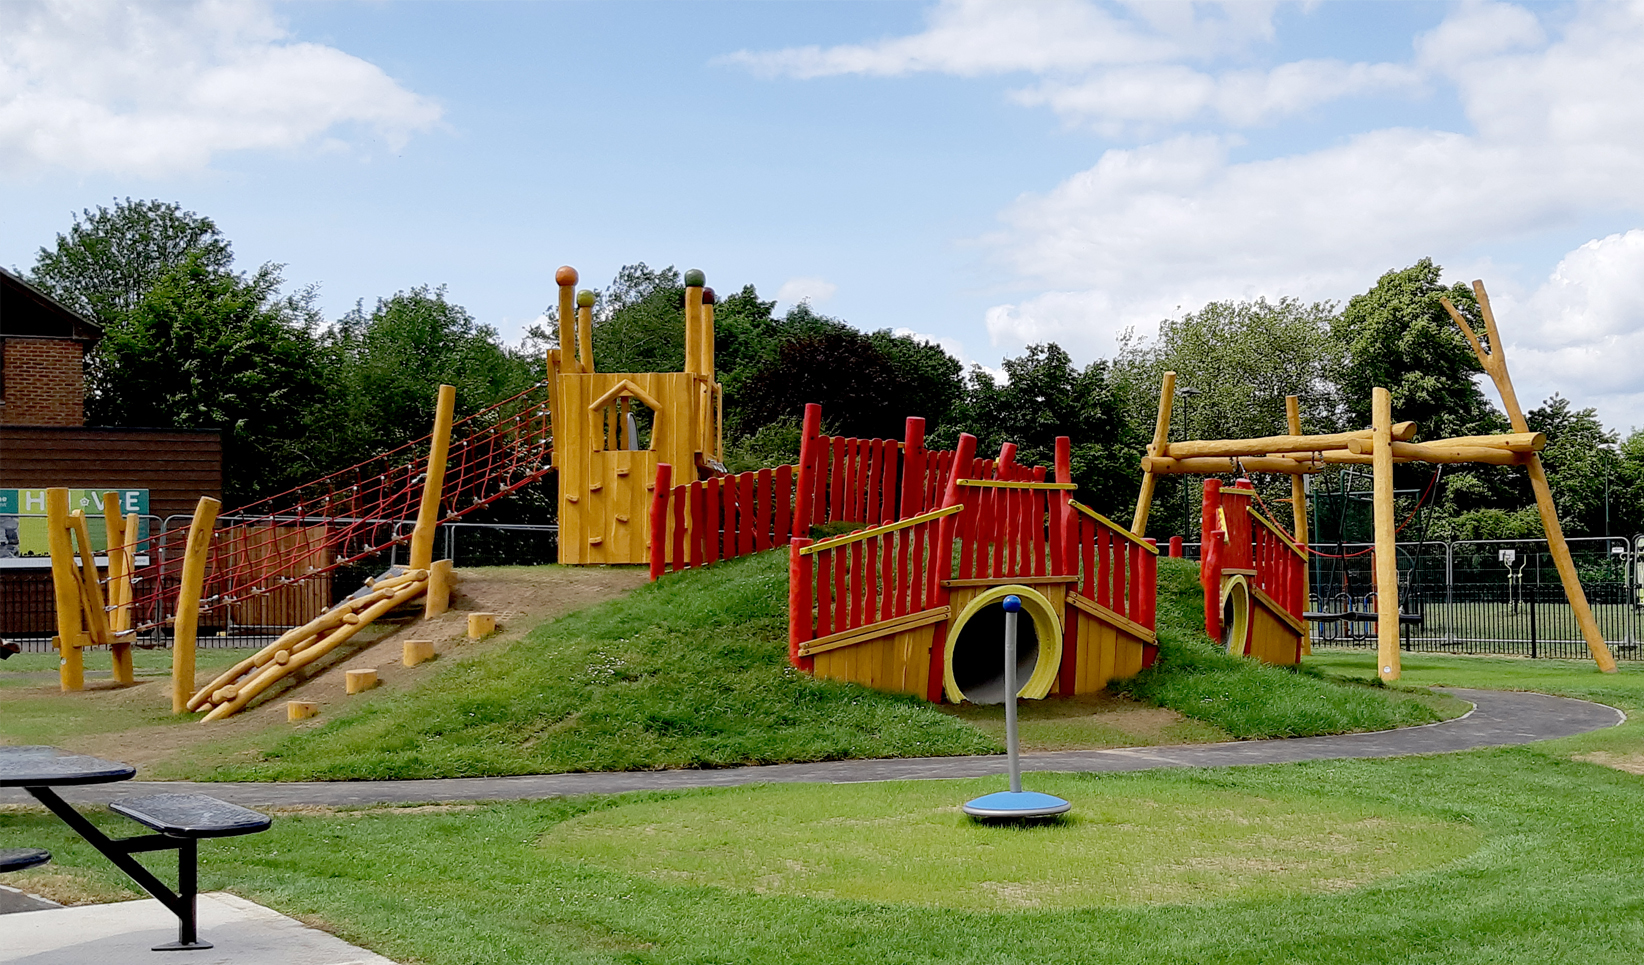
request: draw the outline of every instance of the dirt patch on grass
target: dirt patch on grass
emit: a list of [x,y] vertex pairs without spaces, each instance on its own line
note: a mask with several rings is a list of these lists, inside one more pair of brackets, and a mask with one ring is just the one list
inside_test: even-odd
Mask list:
[[[1184,717],[1176,711],[1105,693],[1021,701],[1018,706],[1021,747],[1027,751],[1051,751],[1124,746],[1148,746],[1228,740],[1229,736],[1216,727]],[[942,705],[940,709],[1002,739],[1004,734],[1004,712],[1002,706]]]
[[[349,702],[369,701],[374,695],[406,690],[453,658],[475,655],[511,643],[539,623],[630,592],[649,578],[642,567],[503,567],[459,570],[450,611],[432,620],[422,620],[420,601],[402,613],[379,620],[348,645],[262,697],[251,708],[224,720],[202,725],[199,717],[173,718],[166,714],[170,699],[170,679],[154,676],[124,688],[106,681],[89,683],[83,692],[60,694],[53,674],[30,685],[5,687],[0,703],[29,699],[81,719],[86,732],[51,739],[65,749],[138,765],[142,779],[168,779],[198,774],[202,768],[238,759],[254,759],[271,740],[295,727],[317,727]],[[344,672],[359,668],[375,668],[380,683],[376,690],[351,697],[345,695]],[[434,642],[436,659],[411,668],[402,666],[403,642],[416,639]],[[467,615],[475,611],[496,614],[498,631],[477,642],[466,638]],[[286,722],[286,700],[310,700],[320,705],[319,716],[295,725]],[[196,685],[206,685],[219,670],[199,672]],[[112,727],[106,731],[94,725],[96,717],[107,717]]]
[[1597,764],[1636,775],[1644,776],[1644,753],[1617,753],[1602,751],[1596,751],[1591,753],[1575,756],[1574,760]]

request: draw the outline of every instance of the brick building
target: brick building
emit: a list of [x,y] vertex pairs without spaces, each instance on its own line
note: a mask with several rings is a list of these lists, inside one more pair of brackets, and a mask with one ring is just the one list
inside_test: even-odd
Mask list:
[[[55,486],[90,491],[140,491],[146,494],[145,510],[153,527],[167,518],[191,513],[200,496],[221,497],[221,439],[217,431],[85,426],[85,358],[103,334],[101,328],[0,268],[0,632],[8,636],[50,634],[54,622],[48,561],[29,542],[29,500],[18,495]],[[100,537],[100,522],[92,527]]]

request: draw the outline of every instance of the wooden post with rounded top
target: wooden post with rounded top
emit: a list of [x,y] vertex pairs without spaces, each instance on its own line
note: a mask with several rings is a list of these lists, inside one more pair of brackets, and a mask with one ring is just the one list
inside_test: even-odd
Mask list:
[[1373,391],[1373,492],[1378,643],[1378,675],[1385,681],[1398,680],[1401,674],[1399,644],[1399,615],[1392,445],[1392,424],[1390,392],[1377,386]]
[[51,561],[60,659],[60,687],[64,692],[81,690],[84,685],[83,654],[79,646],[82,634],[82,608],[79,576],[76,572],[68,521],[68,492],[66,488],[49,488],[46,495],[48,549]]
[[[1168,438],[1176,376],[1174,371],[1166,371],[1163,377],[1154,437],[1148,448],[1148,456],[1165,457],[1170,456]],[[1156,479],[1153,471],[1145,470],[1142,480],[1132,526],[1132,534],[1138,537],[1144,536],[1152,502]]]
[[580,372],[588,374],[594,373],[596,369],[593,355],[591,331],[592,327],[592,308],[596,300],[596,295],[592,290],[584,289],[577,293],[576,299],[577,309],[577,332]]
[[440,385],[438,392],[435,418],[427,467],[417,521],[412,535],[409,562],[409,569],[428,569],[431,564],[434,538],[438,524],[441,497],[447,464],[454,411],[455,389],[449,385]]
[[[1298,474],[1291,477],[1293,517],[1293,532],[1296,543],[1306,549],[1309,543],[1308,512],[1305,483],[1302,476]],[[1301,436],[1301,423],[1298,396],[1286,396],[1286,405],[1288,430],[1292,435]],[[1301,589],[1303,608],[1308,607],[1310,598],[1310,562],[1303,558]],[[1311,624],[1303,620],[1302,641],[1302,654],[1310,654]]]
[[562,266],[556,271],[555,278],[558,289],[558,318],[560,359],[561,371],[575,373],[582,371],[577,355],[578,343],[576,328],[576,297],[575,286],[579,278],[577,271],[570,266]]
[[183,562],[174,627],[172,681],[172,713],[184,713],[194,691],[195,655],[199,610],[205,572],[214,524],[222,502],[210,497],[201,497],[189,527]]
[[694,374],[703,374],[703,350],[701,334],[701,323],[705,274],[696,268],[684,272],[685,300],[685,371]]
[[[1527,457],[1526,464],[1550,551],[1567,597],[1589,650],[1599,668],[1606,673],[1616,672],[1616,663],[1597,625],[1587,601],[1562,531],[1545,472],[1538,453],[1531,453]],[[1465,336],[1484,370],[1491,376],[1515,432],[1524,433],[1530,430],[1519,404],[1507,370],[1501,339],[1483,282],[1475,279],[1473,288],[1485,325],[1488,348],[1484,346],[1463,315],[1445,297],[1440,301]]]

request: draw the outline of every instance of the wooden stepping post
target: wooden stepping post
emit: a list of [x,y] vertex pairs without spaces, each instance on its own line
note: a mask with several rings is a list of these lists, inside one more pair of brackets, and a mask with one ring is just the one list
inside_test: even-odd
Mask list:
[[445,613],[449,608],[450,593],[454,578],[451,560],[434,561],[429,568],[428,587],[425,597],[425,619],[430,619]]
[[292,700],[287,702],[288,722],[297,722],[317,715],[319,711],[319,706],[316,702]]
[[345,671],[345,686],[347,695],[354,695],[377,686],[378,680],[376,668],[358,668]]
[[434,641],[426,640],[408,640],[403,643],[403,666],[412,667],[435,657]]
[[468,620],[467,636],[471,639],[480,639],[495,631],[497,625],[495,613],[486,612],[469,613]]

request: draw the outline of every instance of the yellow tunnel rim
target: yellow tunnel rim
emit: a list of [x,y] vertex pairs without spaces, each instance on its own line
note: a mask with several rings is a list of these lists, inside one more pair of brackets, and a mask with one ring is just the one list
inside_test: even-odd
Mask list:
[[1062,631],[1060,615],[1047,597],[1028,586],[1007,584],[987,589],[971,600],[951,623],[947,636],[948,645],[944,647],[943,688],[947,701],[957,704],[966,699],[956,682],[953,664],[954,644],[965,624],[981,609],[1015,594],[1022,600],[1023,610],[1032,619],[1039,642],[1039,654],[1033,674],[1019,687],[1018,696],[1025,699],[1041,699],[1048,695],[1058,676],[1062,653]]
[[[1239,574],[1225,580],[1221,590],[1220,598],[1223,617],[1223,633],[1226,640],[1224,646],[1230,654],[1243,656],[1249,639],[1251,598],[1249,583],[1245,575]],[[1230,601],[1233,606],[1233,620],[1227,621],[1227,611]]]

